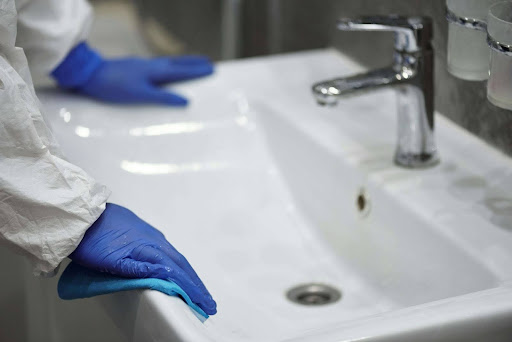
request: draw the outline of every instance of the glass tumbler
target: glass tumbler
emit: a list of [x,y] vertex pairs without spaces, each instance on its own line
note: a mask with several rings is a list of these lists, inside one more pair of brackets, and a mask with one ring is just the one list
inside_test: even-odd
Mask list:
[[491,54],[490,75],[487,90],[487,96],[489,101],[495,105],[512,111],[512,2],[507,1],[495,4],[489,9],[488,20],[488,43],[491,48]]
[[448,57],[448,71],[453,75],[464,80],[477,81],[487,80],[489,76],[489,48],[486,41],[487,32],[487,17],[489,9],[492,5],[503,0],[447,0],[447,19],[449,23],[448,34],[448,46],[447,51]]

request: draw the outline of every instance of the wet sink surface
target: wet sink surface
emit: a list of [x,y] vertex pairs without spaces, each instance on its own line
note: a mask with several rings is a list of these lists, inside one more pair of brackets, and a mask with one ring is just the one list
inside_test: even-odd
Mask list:
[[[99,298],[113,318],[134,341],[165,341],[171,336],[181,341],[387,341],[413,338],[417,341],[445,340],[450,341],[478,336],[501,341],[500,337],[512,332],[501,323],[512,320],[512,161],[437,115],[437,139],[443,163],[431,170],[411,171],[393,166],[396,113],[393,91],[382,91],[348,99],[335,108],[318,108],[310,94],[309,86],[319,80],[360,70],[360,66],[336,52],[325,50],[220,64],[214,77],[178,86],[177,90],[194,100],[188,109],[110,106],[51,91],[43,91],[40,96],[57,137],[69,159],[109,186],[113,193],[111,201],[129,207],[160,230],[190,260],[218,302],[219,313],[202,324],[180,300],[149,291],[110,295]],[[331,285],[344,293],[340,301],[324,306],[301,306],[286,299],[286,292],[296,285],[313,282]]]

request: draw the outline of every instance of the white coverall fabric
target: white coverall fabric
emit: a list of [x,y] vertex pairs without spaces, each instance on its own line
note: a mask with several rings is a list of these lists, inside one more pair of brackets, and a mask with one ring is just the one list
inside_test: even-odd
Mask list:
[[18,14],[16,46],[21,47],[24,51],[29,63],[32,76],[37,79],[47,76],[56,68],[74,46],[87,38],[93,19],[91,6],[84,0],[16,0],[15,2]]
[[[42,116],[40,104],[35,94],[29,70],[29,64],[21,47],[15,47],[21,42],[27,44],[31,54],[31,69],[49,72],[82,37],[84,28],[88,25],[87,4],[80,0],[35,0],[29,1],[0,0],[0,243],[9,245],[29,258],[34,266],[34,274],[51,275],[58,266],[79,244],[85,232],[102,213],[110,193],[106,187],[98,183],[78,167],[66,161]],[[17,24],[21,21],[25,27],[17,33]],[[73,13],[78,16],[65,18],[61,17]],[[52,19],[61,26],[55,28]],[[19,16],[16,7],[20,9]]]

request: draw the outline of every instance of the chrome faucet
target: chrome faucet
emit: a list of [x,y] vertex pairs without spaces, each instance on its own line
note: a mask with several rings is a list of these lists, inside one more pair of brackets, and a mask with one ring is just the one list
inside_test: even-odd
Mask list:
[[432,34],[432,24],[431,19],[426,17],[371,16],[352,19],[342,19],[338,21],[338,29],[345,31],[389,31],[395,33],[394,54],[394,60],[392,66],[349,77],[334,79],[313,85],[313,93],[318,103],[322,105],[335,105],[342,96],[387,86],[394,86],[397,91],[398,103],[398,141],[394,159],[397,165],[408,168],[424,168],[436,165],[439,161],[434,136],[434,95],[433,72],[433,52],[431,44]]

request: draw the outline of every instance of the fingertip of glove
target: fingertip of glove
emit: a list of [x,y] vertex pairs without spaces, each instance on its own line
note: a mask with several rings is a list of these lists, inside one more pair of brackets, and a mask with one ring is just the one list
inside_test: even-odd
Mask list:
[[173,106],[184,107],[188,106],[189,102],[186,98],[184,98],[178,97],[180,98],[176,98],[170,99],[167,103],[167,104]]
[[212,300],[202,304],[201,306],[202,306],[203,311],[209,315],[215,315],[217,312],[217,307],[216,303],[212,298]]
[[215,68],[213,64],[210,64],[205,66],[205,75],[210,75],[214,73],[215,72]]
[[168,92],[164,90],[159,90],[154,92],[149,100],[150,103],[152,99],[155,102],[170,106],[179,107],[184,107],[188,105],[189,103],[188,99],[185,98],[175,94]]
[[213,310],[202,310],[210,316],[212,316],[216,314],[217,312],[217,310],[215,309],[211,309]]
[[184,73],[184,75],[186,75],[183,80],[190,80],[201,77],[208,76],[214,73],[214,65],[212,64],[203,64],[205,65],[187,67],[183,69]]

